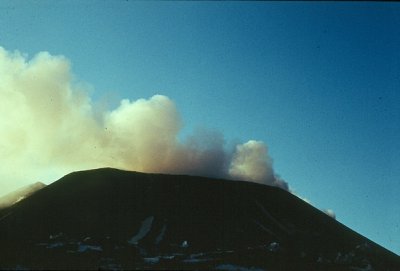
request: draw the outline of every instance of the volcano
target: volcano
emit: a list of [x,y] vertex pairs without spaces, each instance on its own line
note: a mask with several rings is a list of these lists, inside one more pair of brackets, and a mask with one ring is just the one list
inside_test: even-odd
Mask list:
[[114,270],[133,269],[292,270],[400,270],[400,257],[360,235],[288,192],[279,188],[247,182],[178,175],[138,173],[107,168],[72,173],[45,187],[9,207],[0,210],[0,269],[110,269]]

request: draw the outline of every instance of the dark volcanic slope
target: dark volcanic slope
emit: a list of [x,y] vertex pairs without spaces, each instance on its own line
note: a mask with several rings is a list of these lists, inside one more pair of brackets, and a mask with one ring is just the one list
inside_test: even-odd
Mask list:
[[46,186],[46,185],[40,182],[37,182],[23,187],[15,191],[0,197],[0,210],[8,207],[30,196],[39,190]]
[[258,268],[268,270],[400,270],[399,257],[354,232],[286,191],[276,188],[252,183],[210,179],[200,177],[137,173],[110,169],[100,169],[73,173],[42,189],[30,197],[1,212],[0,223],[0,268],[91,269],[133,269],[137,268],[222,269]]

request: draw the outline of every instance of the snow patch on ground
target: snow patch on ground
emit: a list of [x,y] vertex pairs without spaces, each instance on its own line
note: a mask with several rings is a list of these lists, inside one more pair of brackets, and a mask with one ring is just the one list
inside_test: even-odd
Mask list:
[[52,240],[57,239],[63,236],[64,234],[61,232],[58,233],[53,235],[54,234],[49,235],[49,239]]
[[156,256],[158,257],[147,257],[143,259],[145,263],[150,264],[155,264],[159,263],[160,259],[160,257]]
[[267,248],[269,251],[274,252],[278,252],[280,248],[280,247],[279,243],[275,242],[273,242],[269,244]]
[[154,216],[148,216],[142,223],[138,233],[129,240],[128,243],[135,245],[136,244],[143,238],[146,236],[151,229],[154,218]]
[[182,242],[181,247],[184,248],[188,248],[189,246],[188,240],[187,242],[186,240]]
[[79,244],[78,251],[79,252],[94,251],[98,251],[100,252],[104,250],[101,247],[101,246],[88,245],[84,244]]
[[168,225],[164,224],[159,235],[156,237],[155,244],[157,245],[163,240],[165,232],[166,232],[167,226]]
[[202,263],[210,261],[211,261],[213,260],[209,258],[201,259],[197,259],[193,258],[195,259],[185,259],[181,262],[188,263],[193,263],[191,264],[198,263]]
[[51,249],[61,247],[65,246],[64,245],[62,242],[54,242],[56,243],[51,243],[46,246],[46,248]]

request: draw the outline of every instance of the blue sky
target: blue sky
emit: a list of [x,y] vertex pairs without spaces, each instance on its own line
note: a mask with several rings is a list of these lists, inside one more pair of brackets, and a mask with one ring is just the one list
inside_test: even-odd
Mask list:
[[108,100],[110,107],[116,107],[122,98],[148,98],[155,94],[162,94],[171,98],[176,104],[184,122],[183,137],[198,128],[214,129],[223,133],[227,144],[255,139],[265,141],[274,160],[274,170],[285,179],[296,193],[308,199],[319,208],[330,208],[334,210],[339,221],[393,251],[400,254],[400,64],[400,3],[356,2],[146,2],[121,1],[0,1],[0,46],[10,51],[17,50],[31,57],[42,50],[54,55],[63,55],[71,61],[73,72],[78,80],[90,84],[94,101]]

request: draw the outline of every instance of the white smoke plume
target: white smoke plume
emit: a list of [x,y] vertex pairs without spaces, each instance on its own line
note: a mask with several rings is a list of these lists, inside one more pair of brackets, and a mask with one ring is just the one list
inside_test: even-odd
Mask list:
[[230,165],[229,171],[229,175],[234,178],[247,180],[256,182],[260,182],[261,179],[267,182],[267,184],[280,187],[288,191],[288,184],[276,175],[274,173],[272,166],[272,161],[267,152],[267,147],[264,143],[260,141],[251,140],[246,143],[236,146],[236,151],[233,156]]
[[326,209],[321,211],[323,211],[323,212],[332,218],[336,220],[336,216],[335,212],[331,209]]
[[4,194],[18,187],[37,181],[53,181],[72,171],[100,167],[110,167],[147,172],[178,173],[238,179],[278,186],[287,190],[287,184],[275,175],[266,145],[259,141],[252,140],[237,146],[233,153],[226,151],[223,136],[217,133],[195,134],[183,142],[177,139],[182,126],[181,118],[173,101],[166,96],[156,95],[150,98],[133,101],[124,98],[116,109],[104,110],[99,113],[87,92],[73,77],[68,59],[62,56],[53,56],[46,52],[42,52],[30,59],[18,52],[8,52],[0,46],[0,194]]

